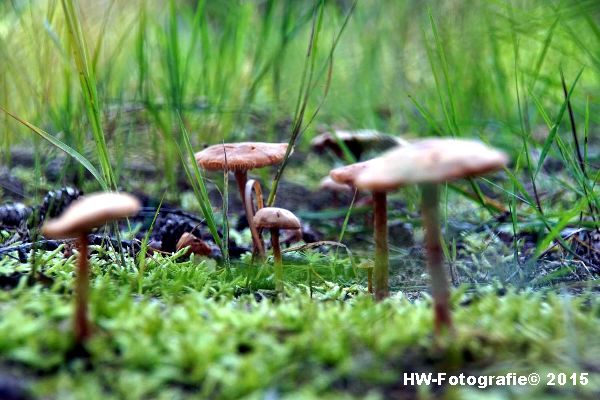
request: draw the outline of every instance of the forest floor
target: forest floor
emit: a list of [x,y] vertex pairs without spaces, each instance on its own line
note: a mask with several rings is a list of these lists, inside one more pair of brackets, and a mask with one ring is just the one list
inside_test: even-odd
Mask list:
[[[444,223],[448,260],[455,286],[451,299],[458,329],[453,335],[434,338],[418,214],[401,197],[390,200],[391,299],[375,304],[366,290],[372,240],[368,197],[362,194],[345,228],[342,246],[303,247],[302,242],[290,244],[293,250],[284,254],[286,300],[277,300],[269,261],[263,265],[250,264],[250,237],[236,192],[230,194],[229,208],[233,251],[231,265],[225,269],[221,258],[188,256],[171,248],[184,228],[190,226],[209,242],[211,238],[185,194],[179,204],[162,204],[153,230],[161,233],[159,251],[142,255],[134,243],[145,235],[161,199],[132,188],[143,201],[145,212],[122,227],[125,247],[133,250],[121,258],[100,232],[93,248],[91,309],[95,332],[84,357],[73,353],[70,324],[76,255],[70,243],[44,243],[23,224],[20,229],[4,226],[0,248],[0,308],[0,393],[11,398],[240,398],[412,398],[430,395],[445,397],[597,398],[600,391],[600,304],[597,299],[598,254],[581,244],[595,240],[586,229],[568,231],[563,235],[575,256],[553,243],[541,257],[533,258],[539,238],[537,226],[522,223],[516,236],[506,216],[473,209],[472,201],[450,195],[453,217]],[[304,223],[304,242],[337,241],[353,195],[335,196],[315,187],[283,182],[277,205],[294,210]],[[475,387],[444,385],[425,387],[404,385],[403,378],[406,372],[440,372],[478,376],[514,373],[525,376],[537,372],[541,377],[541,385]],[[26,182],[28,168],[3,170],[5,209],[32,191]],[[222,201],[215,186],[209,185],[213,205]],[[39,243],[39,250],[16,251],[29,242]],[[561,374],[561,384],[546,386],[553,374]],[[53,191],[53,196],[63,199],[67,192]],[[515,262],[515,242],[520,250]]]

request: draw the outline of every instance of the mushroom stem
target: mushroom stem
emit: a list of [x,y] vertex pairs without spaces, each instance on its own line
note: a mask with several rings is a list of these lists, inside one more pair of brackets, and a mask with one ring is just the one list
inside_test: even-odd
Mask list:
[[389,295],[388,280],[389,272],[388,246],[387,207],[387,197],[385,192],[373,192],[374,231],[375,250],[374,275],[374,287],[375,299],[379,301],[383,299]]
[[88,338],[91,332],[88,320],[87,311],[89,291],[89,274],[88,251],[88,238],[87,233],[81,233],[77,239],[77,248],[79,253],[78,258],[78,268],[76,280],[76,301],[74,319],[74,328],[75,342],[82,345]]
[[435,184],[421,184],[422,200],[422,215],[425,232],[425,243],[427,254],[427,265],[429,272],[431,281],[432,295],[434,303],[434,324],[436,333],[440,333],[443,328],[451,329],[452,323],[449,301],[450,294],[447,275],[443,263],[443,256],[441,242],[441,233],[439,223],[439,187]]
[[238,186],[238,188],[241,198],[243,208],[246,209],[245,201],[244,196],[245,188],[247,180],[247,171],[245,170],[237,170],[233,172]]
[[260,259],[264,259],[265,253],[264,244],[254,221],[254,207],[252,199],[252,191],[254,191],[258,210],[264,207],[261,185],[257,180],[252,179],[247,181],[243,194],[245,209],[248,224],[251,232],[255,250],[257,252]]
[[276,289],[281,295],[283,292],[283,270],[282,259],[279,240],[279,229],[275,228],[270,229],[271,237],[271,242],[273,251],[274,263],[274,268],[276,284]]

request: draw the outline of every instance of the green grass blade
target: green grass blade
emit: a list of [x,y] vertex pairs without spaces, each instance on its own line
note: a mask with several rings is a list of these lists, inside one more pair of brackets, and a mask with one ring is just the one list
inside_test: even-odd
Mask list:
[[[184,147],[183,152],[179,144],[177,147],[185,172],[193,188],[197,200],[208,227],[217,245],[223,250],[223,244],[218,231],[207,190],[205,185],[203,176],[196,162],[193,148],[190,141],[188,132],[183,123],[183,119],[179,118],[179,125]],[[192,163],[192,168],[188,167],[188,162]]]
[[146,260],[148,245],[149,240],[153,230],[157,218],[159,214],[164,200],[165,194],[163,194],[154,214],[152,221],[148,230],[144,236],[143,241],[142,239],[140,250],[137,256],[138,272],[137,286],[138,294],[141,295],[143,294],[143,279],[145,270],[147,265]]
[[1,110],[14,119],[25,126],[38,135],[73,158],[92,174],[101,186],[103,190],[109,190],[109,186],[102,175],[85,157],[75,150],[55,137],[49,134],[40,128],[26,121],[11,113],[2,107],[0,105],[0,110]]
[[272,206],[275,201],[278,185],[297,140],[307,128],[303,125],[305,113],[311,95],[316,88],[316,84],[323,73],[327,71],[327,79],[323,97],[308,121],[307,126],[313,121],[321,107],[328,93],[332,74],[333,58],[335,50],[343,33],[347,26],[348,22],[354,11],[358,0],[355,0],[347,13],[343,22],[331,46],[325,66],[316,75],[314,79],[314,72],[317,56],[317,49],[319,34],[322,28],[324,11],[324,2],[320,1],[315,11],[309,44],[302,75],[301,83],[297,101],[294,122],[291,135],[286,153],[273,181],[267,202],[267,206]]
[[554,35],[555,29],[558,24],[560,20],[558,16],[548,30],[548,32],[543,42],[543,46],[539,56],[536,61],[531,82],[529,86],[530,91],[531,89],[532,91],[537,81],[543,64],[551,44]]
[[[428,8],[428,16],[434,38],[435,44],[443,75],[446,89],[446,93],[448,97],[449,109],[446,116],[448,119],[448,125],[451,131],[455,135],[459,135],[459,129],[456,118],[456,110],[454,96],[449,73],[448,63],[444,48],[434,19],[430,8]],[[433,63],[431,66],[432,70],[434,69]],[[437,90],[441,92],[441,87]]]
[[534,180],[540,171],[547,156],[553,143],[564,114],[567,108],[568,101],[569,101],[574,90],[583,72],[583,67],[577,75],[570,89],[566,98],[562,104],[558,114],[550,131],[549,134],[544,143],[537,166],[533,176],[534,176]]
[[108,150],[104,134],[102,123],[102,116],[95,78],[95,72],[89,60],[89,54],[82,27],[80,21],[80,17],[73,0],[61,0],[70,38],[72,44],[73,56],[79,74],[81,87],[83,94],[84,100],[96,147],[96,152],[99,160],[105,183],[111,188],[115,190],[117,186],[112,169]]

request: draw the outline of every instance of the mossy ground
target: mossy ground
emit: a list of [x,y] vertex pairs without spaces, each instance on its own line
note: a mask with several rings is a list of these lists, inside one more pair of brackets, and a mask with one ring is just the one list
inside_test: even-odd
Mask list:
[[[445,398],[475,398],[493,395],[499,398],[596,398],[600,392],[600,303],[591,291],[575,297],[561,293],[486,287],[476,291],[459,288],[453,295],[457,332],[437,339],[432,334],[431,310],[427,295],[411,303],[401,291],[382,303],[374,303],[359,284],[361,272],[341,260],[335,264],[328,255],[296,255],[313,267],[310,280],[307,267],[293,262],[286,264],[287,298],[282,302],[273,294],[270,265],[256,266],[240,263],[227,270],[218,267],[211,261],[185,260],[157,255],[147,258],[142,276],[129,257],[124,267],[101,252],[93,256],[91,309],[96,332],[88,347],[90,357],[72,356],[71,317],[75,255],[65,259],[60,252],[38,254],[39,272],[52,279],[52,284],[28,283],[29,265],[5,257],[0,265],[0,274],[23,273],[17,286],[0,292],[0,354],[3,374],[19,375],[39,398],[133,399],[218,398],[403,398],[441,396]],[[486,389],[448,387],[415,389],[401,385],[402,373],[411,371],[479,374],[532,373],[589,372],[589,385],[505,387]]]
[[[447,264],[455,269],[463,284],[452,291],[457,334],[434,340],[421,241],[418,189],[408,187],[390,197],[391,281],[394,297],[376,305],[365,292],[365,270],[359,264],[372,256],[368,206],[355,209],[342,239],[358,260],[351,266],[346,252],[287,254],[285,300],[275,299],[270,264],[251,267],[246,259],[236,260],[229,271],[211,261],[191,262],[160,254],[121,262],[113,252],[97,248],[93,260],[91,312],[96,331],[84,358],[72,349],[71,320],[75,259],[57,252],[41,253],[23,264],[7,256],[0,259],[0,385],[14,375],[37,397],[62,399],[127,398],[426,398],[600,398],[600,307],[598,297],[598,251],[572,240],[573,253],[551,246],[565,229],[597,229],[600,218],[599,152],[600,9],[598,1],[499,1],[421,0],[299,1],[295,0],[41,1],[0,1],[0,106],[16,116],[16,120],[0,111],[0,204],[11,199],[36,207],[45,192],[69,184],[89,193],[106,187],[110,176],[121,190],[141,193],[200,215],[201,209],[218,215],[227,206],[233,222],[240,216],[240,202],[230,179],[229,199],[222,199],[222,173],[205,174],[219,187],[208,200],[193,194],[183,169],[194,160],[184,154],[214,143],[257,140],[289,142],[295,127],[301,130],[278,192],[277,205],[291,209],[327,239],[338,240],[350,198],[335,207],[329,196],[309,197],[330,169],[345,162],[309,152],[310,141],[323,130],[373,128],[411,140],[432,136],[476,138],[505,150],[513,159],[507,171],[472,182],[460,182],[442,193],[444,248]],[[476,388],[405,388],[399,379],[407,371],[443,371],[472,374],[589,372],[588,385]],[[268,189],[276,170],[263,169],[252,173]],[[479,196],[480,191],[501,207],[490,211]],[[32,264],[42,276],[28,277]],[[242,232],[240,243],[249,244],[249,236]],[[2,244],[13,235],[0,235]]]

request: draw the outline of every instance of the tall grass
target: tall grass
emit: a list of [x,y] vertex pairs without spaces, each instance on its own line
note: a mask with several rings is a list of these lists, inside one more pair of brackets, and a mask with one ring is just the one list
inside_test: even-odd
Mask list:
[[[68,30],[69,46],[73,52],[73,58],[78,72],[85,105],[94,140],[96,151],[104,178],[105,185],[116,190],[117,185],[112,168],[110,157],[105,138],[101,110],[101,106],[96,84],[94,64],[90,58],[87,42],[83,32],[79,11],[72,0],[62,0],[61,2]],[[99,40],[104,36],[101,33]]]
[[[227,244],[222,241],[218,233],[216,222],[208,195],[203,176],[195,160],[194,153],[190,140],[189,135],[180,117],[179,120],[182,139],[183,146],[178,148],[179,155],[187,177],[191,185],[208,227],[216,243],[220,248],[228,263],[227,255],[228,257]],[[226,241],[228,237],[226,230],[224,236]],[[191,170],[188,164],[192,165]],[[228,200],[225,197],[225,202]]]
[[[278,169],[273,182],[267,202],[267,206],[271,206],[274,204],[279,183],[286,166],[297,141],[317,115],[321,108],[328,94],[331,80],[331,73],[333,66],[333,58],[336,47],[339,42],[341,36],[345,29],[355,7],[357,2],[354,1],[344,19],[339,31],[333,40],[325,63],[319,69],[317,65],[317,60],[319,39],[323,22],[324,9],[324,1],[319,1],[315,7],[312,26],[310,34],[310,38],[303,70],[301,75],[300,84],[294,114],[293,125],[284,159]],[[312,114],[305,120],[309,102],[320,79],[325,74],[324,90],[322,97]]]

